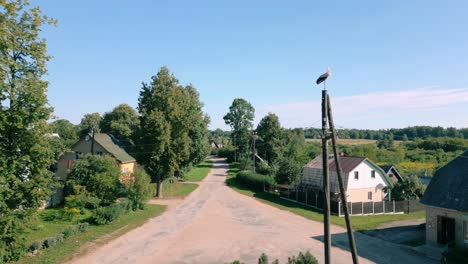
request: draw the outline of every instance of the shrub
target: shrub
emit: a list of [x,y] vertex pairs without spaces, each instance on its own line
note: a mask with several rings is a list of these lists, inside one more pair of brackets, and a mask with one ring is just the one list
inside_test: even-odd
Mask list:
[[242,171],[237,174],[236,178],[240,183],[249,188],[258,191],[263,191],[264,183],[265,185],[265,189],[269,189],[271,185],[274,185],[275,183],[272,177],[268,175],[255,174],[251,171]]
[[102,201],[98,198],[89,194],[89,193],[85,191],[74,195],[70,195],[66,197],[65,198],[65,204],[69,207],[78,208],[82,210],[83,208],[93,209],[97,208],[101,202]]
[[36,241],[32,242],[32,243],[30,247],[30,251],[32,252],[36,251],[41,250],[43,245],[43,241]]
[[63,219],[70,221],[74,219],[73,218],[81,213],[81,210],[77,208],[71,208],[66,206],[66,207],[63,208],[62,220]]
[[122,206],[120,204],[116,203],[115,204],[111,204],[110,206],[98,208],[96,209],[91,217],[91,221],[96,224],[101,225],[107,224],[118,218],[124,211]]
[[63,243],[64,239],[64,235],[61,233],[57,234],[55,237],[56,239],[56,243],[59,244],[59,243]]
[[86,222],[78,224],[78,230],[81,232],[85,232],[87,231],[89,227],[89,223]]
[[147,200],[151,197],[151,192],[152,192],[150,184],[151,180],[148,174],[144,170],[139,168],[132,175],[132,180],[126,190],[127,197],[131,203],[131,207],[133,210],[144,209],[144,205]]
[[233,149],[229,148],[220,148],[222,149],[218,149],[217,153],[218,157],[227,158],[227,162],[230,163],[234,162],[235,160],[235,153]]
[[73,226],[65,230],[63,233],[64,238],[67,238],[72,236],[79,232],[78,225],[74,226]]
[[81,186],[85,188],[85,190],[90,196],[99,198],[102,204],[112,204],[117,197],[120,184],[119,178],[121,174],[119,166],[115,159],[109,156],[87,155],[75,162],[70,172],[65,187],[65,191],[67,195],[78,195],[76,186]]
[[55,246],[57,243],[57,238],[55,237],[48,237],[50,238],[46,238],[43,243],[43,248],[49,248]]
[[316,258],[313,255],[312,256],[308,250],[305,254],[301,252],[299,254],[297,257],[292,257],[288,258],[288,260],[287,264],[318,264],[318,262]]
[[279,167],[275,177],[276,182],[280,183],[281,184],[290,184],[294,181],[299,177],[301,173],[302,167],[299,163],[292,159],[288,158],[282,158],[279,162]]

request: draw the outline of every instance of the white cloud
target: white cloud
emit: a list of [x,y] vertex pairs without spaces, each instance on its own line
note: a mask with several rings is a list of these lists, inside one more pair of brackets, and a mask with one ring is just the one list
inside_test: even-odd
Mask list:
[[[344,124],[349,127],[366,128],[381,128],[398,127],[404,124],[415,125],[423,124],[465,126],[467,123],[468,117],[464,117],[464,120],[454,120],[448,123],[444,120],[437,120],[443,118],[443,115],[436,115],[437,112],[443,111],[450,114],[451,109],[454,105],[458,105],[468,102],[468,88],[455,89],[420,88],[409,90],[377,92],[373,93],[331,98],[335,120],[339,124]],[[307,101],[305,102],[295,102],[283,104],[266,106],[261,108],[257,116],[260,118],[269,112],[276,113],[285,127],[297,127],[320,126],[321,110],[321,101]],[[468,111],[468,105],[462,105],[464,111]],[[459,113],[455,113],[459,118],[467,115],[459,115]]]

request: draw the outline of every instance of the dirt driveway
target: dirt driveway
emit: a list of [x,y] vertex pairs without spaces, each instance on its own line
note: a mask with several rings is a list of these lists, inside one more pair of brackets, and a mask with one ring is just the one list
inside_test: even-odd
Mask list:
[[[260,254],[265,253],[272,259],[278,258],[282,264],[286,261],[288,256],[295,255],[300,251],[308,250],[323,263],[322,224],[264,204],[252,198],[240,194],[225,186],[224,181],[228,166],[222,159],[213,159],[214,167],[198,189],[177,205],[171,208],[162,215],[149,221],[144,225],[84,255],[79,256],[69,263],[164,263],[215,263],[220,264],[239,259],[246,263],[256,263]],[[421,263],[430,264],[432,261],[413,253],[408,247],[397,245],[356,232],[358,250],[361,257],[360,263]],[[352,263],[347,247],[345,228],[332,226],[333,237],[332,263]]]

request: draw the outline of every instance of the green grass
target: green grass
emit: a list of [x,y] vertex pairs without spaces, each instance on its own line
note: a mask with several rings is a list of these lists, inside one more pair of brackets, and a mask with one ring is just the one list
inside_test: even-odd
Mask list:
[[[67,239],[63,243],[51,248],[41,250],[38,255],[32,257],[26,256],[14,263],[18,264],[35,263],[45,264],[48,263],[58,263],[71,258],[75,253],[79,252],[81,247],[87,243],[99,239],[99,243],[103,243],[121,235],[135,228],[144,224],[147,220],[160,214],[165,210],[165,206],[159,205],[146,205],[145,210],[131,212],[122,216],[113,222],[107,225],[97,226],[91,225],[87,232],[77,234]],[[55,223],[56,228],[54,234],[56,234],[60,232],[64,226],[60,223]],[[53,230],[52,225],[46,229],[49,230]]]
[[180,198],[184,197],[188,195],[198,187],[198,184],[192,183],[187,183],[175,182],[171,184],[167,179],[163,184],[162,189],[163,198]]
[[208,160],[207,160],[199,164],[184,176],[184,180],[189,181],[202,181],[208,174],[212,166],[212,161]]
[[[323,214],[319,211],[307,206],[282,199],[276,194],[252,191],[238,182],[235,177],[238,171],[236,164],[228,171],[228,175],[226,181],[227,185],[242,194],[256,198],[260,201],[279,209],[288,211],[306,218],[312,220],[323,222]],[[410,219],[425,218],[425,211],[406,214],[384,215],[355,216],[351,216],[352,225],[354,230],[365,230],[374,229],[384,223],[394,221]],[[331,223],[337,225],[345,227],[346,226],[344,217],[340,217],[332,215],[330,219]]]

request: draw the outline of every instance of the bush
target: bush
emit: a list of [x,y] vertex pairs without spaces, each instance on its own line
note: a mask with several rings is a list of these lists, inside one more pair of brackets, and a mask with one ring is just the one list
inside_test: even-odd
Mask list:
[[79,232],[79,228],[77,224],[76,226],[73,226],[65,230],[63,233],[64,238],[67,238],[72,236]]
[[86,222],[78,224],[78,230],[81,232],[85,232],[87,231],[89,227],[89,223]]
[[65,191],[67,195],[78,195],[77,186],[85,187],[85,192],[81,188],[80,191],[87,193],[91,196],[99,198],[101,202],[101,205],[112,204],[116,200],[120,183],[119,178],[121,174],[119,166],[115,159],[107,155],[103,156],[93,155],[87,155],[75,162],[70,172],[65,187]]
[[59,244],[59,243],[63,243],[64,239],[64,235],[61,233],[57,234],[55,237],[56,239],[56,243]]
[[43,244],[43,248],[49,248],[55,246],[57,243],[57,238],[55,237],[50,237],[46,239],[45,239]]
[[126,190],[126,194],[129,201],[133,210],[144,209],[145,202],[151,197],[152,192],[150,184],[151,180],[148,174],[142,169],[137,169],[132,175],[132,179],[129,185]]
[[293,256],[293,257],[288,258],[288,260],[287,264],[318,264],[318,262],[316,258],[313,255],[312,256],[308,250],[305,254],[301,252],[299,254],[297,257],[297,258]]
[[265,185],[265,189],[269,190],[270,186],[271,186],[275,184],[275,183],[272,177],[268,175],[255,174],[251,171],[241,171],[236,175],[236,179],[242,184],[247,187],[253,190],[259,191],[263,191],[264,183]]
[[[89,194],[88,192],[84,191],[82,191],[75,195],[70,195],[66,197],[65,198],[65,204],[69,207],[77,208],[81,209],[81,210],[85,208],[90,209],[94,209],[98,207],[101,202],[102,201],[98,198]],[[76,190],[75,193],[77,193]]]
[[286,158],[282,158],[279,162],[279,167],[277,172],[275,176],[275,180],[280,184],[290,184],[294,181],[299,178],[302,170],[302,166],[299,163],[292,159]]
[[218,157],[227,158],[227,162],[230,163],[234,162],[235,160],[235,153],[233,149],[229,148],[220,148],[219,150],[218,148],[217,155]]
[[106,207],[97,208],[91,217],[91,221],[96,224],[101,225],[107,224],[113,221],[119,217],[124,211],[123,207],[120,204],[116,203]]
[[41,250],[43,245],[43,241],[36,241],[32,242],[32,243],[30,247],[30,251],[32,252],[36,251]]

